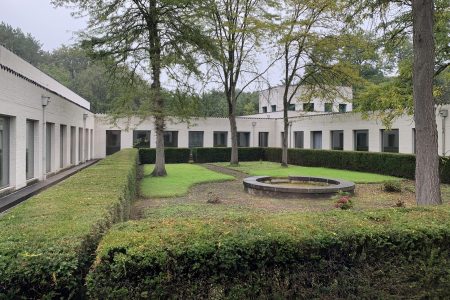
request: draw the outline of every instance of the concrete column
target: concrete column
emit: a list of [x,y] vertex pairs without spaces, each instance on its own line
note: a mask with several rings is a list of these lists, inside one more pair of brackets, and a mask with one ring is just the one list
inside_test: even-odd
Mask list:
[[26,186],[26,118],[22,116],[18,116],[14,118],[10,118],[10,162],[10,186],[19,189]]
[[377,127],[375,128],[369,129],[369,152],[381,152],[382,149],[381,144],[381,130]]
[[413,153],[413,132],[411,128],[407,127],[400,127],[399,130],[399,153],[409,153],[407,154]]
[[311,131],[309,130],[304,130],[304,149],[312,149],[311,138]]
[[322,149],[326,150],[330,150],[331,148],[331,135],[330,130],[323,130],[322,133]]
[[344,130],[344,150],[349,151],[353,151],[354,149],[354,134],[353,130],[349,129],[345,129],[347,130]]

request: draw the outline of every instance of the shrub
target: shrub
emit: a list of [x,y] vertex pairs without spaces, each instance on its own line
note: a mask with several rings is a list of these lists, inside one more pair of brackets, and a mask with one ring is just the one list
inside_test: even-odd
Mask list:
[[[231,157],[231,148],[217,147],[211,148],[194,148],[192,152],[194,162],[198,163],[221,162],[225,162],[230,161]],[[250,147],[244,147],[238,149],[238,156],[240,161],[258,161],[264,158],[264,148]]]
[[118,224],[104,237],[97,250],[97,259],[87,279],[88,294],[93,298],[210,298],[297,298],[361,298],[450,298],[450,212],[448,207],[409,208],[366,211],[332,211],[323,213],[261,214],[199,218],[182,218],[148,219]]
[[389,192],[393,192],[400,193],[402,190],[401,182],[399,181],[392,180],[388,180],[388,181],[383,182],[383,187],[384,191]]
[[136,192],[136,176],[137,150],[127,149],[110,156],[90,167],[83,170],[51,188],[46,190],[7,212],[0,219],[0,298],[67,298],[82,297],[84,277],[92,263],[94,253],[100,238],[113,223],[128,219],[130,203]]
[[[190,158],[190,154],[191,150],[188,148],[165,148],[165,163],[188,163]],[[141,164],[154,164],[156,156],[156,148],[139,148],[139,159]]]

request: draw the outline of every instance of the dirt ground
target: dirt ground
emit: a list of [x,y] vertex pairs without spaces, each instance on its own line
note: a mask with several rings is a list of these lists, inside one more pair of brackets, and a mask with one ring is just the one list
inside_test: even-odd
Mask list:
[[[139,199],[134,204],[132,208],[131,219],[139,219],[145,215],[145,211],[164,206],[179,204],[205,204],[210,200],[215,200],[225,207],[239,207],[257,211],[277,212],[300,211],[323,211],[335,209],[334,204],[337,198],[323,199],[276,199],[268,197],[251,195],[244,191],[242,180],[250,175],[238,171],[211,164],[204,164],[203,166],[211,170],[235,176],[235,180],[224,182],[199,184],[192,187],[187,195],[180,197],[167,198]],[[414,182],[409,180],[402,181],[402,193],[388,193],[383,190],[383,184],[357,184],[352,200],[354,204],[353,210],[360,210],[374,208],[383,208],[394,207],[399,203],[407,207],[415,207]]]

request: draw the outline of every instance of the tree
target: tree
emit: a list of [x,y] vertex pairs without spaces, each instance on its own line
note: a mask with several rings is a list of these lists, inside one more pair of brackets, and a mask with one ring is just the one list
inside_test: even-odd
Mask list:
[[[142,89],[142,96],[146,98],[139,102],[139,108],[133,103],[127,103],[126,99],[115,103],[114,116],[119,117],[135,114],[144,119],[151,117],[154,119],[156,138],[156,157],[155,166],[152,176],[166,176],[164,152],[165,104],[162,90],[161,75],[163,71],[177,66],[192,72],[196,71],[195,55],[198,50],[207,48],[207,40],[203,38],[200,23],[196,17],[198,8],[201,1],[191,0],[174,1],[170,0],[106,0],[102,1],[90,0],[53,0],[55,5],[74,4],[78,5],[79,13],[88,13],[89,19],[87,31],[82,36],[84,46],[90,49],[95,57],[111,59],[117,67],[131,68],[133,74],[138,71],[145,72],[151,79],[149,89]],[[130,78],[130,84],[135,81]]]
[[[413,40],[413,61],[411,70],[412,80],[412,95],[413,101],[404,101],[406,110],[413,103],[416,134],[416,201],[418,205],[442,204],[440,191],[438,146],[435,113],[435,99],[433,99],[433,78],[446,70],[450,64],[449,55],[450,28],[448,21],[450,14],[448,0],[438,0],[386,1],[376,2],[363,0],[356,7],[356,13],[363,17],[378,15],[381,19],[379,29],[383,30],[385,42],[385,49],[389,51],[409,40]],[[408,64],[400,67],[400,75],[407,74]],[[388,91],[392,91],[397,87],[394,81]],[[391,12],[393,7],[400,8],[395,15]],[[400,95],[408,94],[401,90]],[[402,86],[407,88],[407,84]]]
[[341,8],[336,1],[324,0],[286,0],[281,4],[280,17],[281,23],[273,28],[278,39],[282,55],[284,75],[283,80],[284,89],[283,96],[283,120],[284,134],[282,138],[282,155],[281,166],[288,167],[288,136],[289,127],[288,110],[293,100],[297,100],[300,89],[305,93],[303,100],[310,101],[311,97],[319,95],[323,98],[332,99],[337,96],[346,97],[338,85],[347,82],[348,78],[354,77],[353,70],[345,64],[335,60],[340,49],[339,25],[334,21]]
[[412,0],[413,29],[414,66],[413,71],[413,93],[415,113],[414,115],[416,130],[416,200],[418,204],[426,205],[433,204],[442,204],[440,189],[438,143],[433,95],[433,83],[435,60],[433,22],[434,4],[433,0]]
[[211,38],[217,50],[210,56],[211,72],[218,80],[223,87],[228,106],[228,118],[230,123],[231,143],[232,147],[230,165],[238,165],[238,147],[236,118],[237,100],[248,86],[260,78],[262,73],[255,69],[256,64],[254,59],[256,55],[255,51],[259,44],[259,39],[264,29],[262,18],[264,12],[263,7],[266,1],[258,0],[212,0],[207,2],[207,17],[206,26],[210,33]]

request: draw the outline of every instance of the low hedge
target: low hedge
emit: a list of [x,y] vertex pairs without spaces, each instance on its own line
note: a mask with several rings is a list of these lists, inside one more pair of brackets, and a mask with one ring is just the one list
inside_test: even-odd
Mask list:
[[147,219],[118,224],[103,238],[97,250],[97,259],[87,278],[88,295],[93,298],[135,299],[140,298],[218,299],[227,298],[239,299],[348,298],[441,298],[450,298],[450,211],[449,206],[408,209],[404,208],[369,211],[334,211],[322,213],[268,214],[233,215],[218,217]]
[[78,298],[83,296],[85,275],[93,261],[95,250],[101,237],[113,223],[127,219],[129,215],[130,203],[136,192],[137,149],[126,149],[106,158],[49,189],[35,196],[1,216],[0,223],[0,298]]
[[[190,158],[190,154],[191,150],[188,148],[165,148],[165,163],[188,163]],[[139,148],[139,158],[141,164],[154,164],[156,156],[156,148]]]
[[[231,157],[231,148],[219,147],[215,147],[211,148],[194,148],[192,152],[194,162],[199,163],[222,162],[230,161]],[[238,149],[238,156],[240,161],[258,161],[264,158],[264,148],[252,147],[243,147]]]
[[[345,151],[327,150],[296,149],[288,149],[288,163],[295,165],[332,168],[374,173],[410,179],[414,179],[415,175],[415,155],[409,154],[388,153],[374,152]],[[441,159],[440,167],[441,181],[444,183],[450,183],[450,161],[447,156]],[[281,162],[281,148],[265,148],[264,153],[264,160],[275,162]]]

